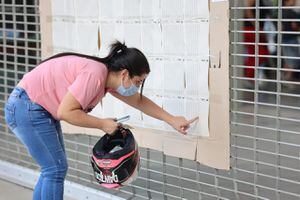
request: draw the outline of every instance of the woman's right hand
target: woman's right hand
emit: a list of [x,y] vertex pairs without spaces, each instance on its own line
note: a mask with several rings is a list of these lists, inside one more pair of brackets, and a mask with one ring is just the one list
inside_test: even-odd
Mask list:
[[105,118],[100,121],[102,121],[100,129],[106,133],[108,134],[112,134],[114,131],[118,129],[119,125],[119,123],[117,123],[115,119],[111,118]]

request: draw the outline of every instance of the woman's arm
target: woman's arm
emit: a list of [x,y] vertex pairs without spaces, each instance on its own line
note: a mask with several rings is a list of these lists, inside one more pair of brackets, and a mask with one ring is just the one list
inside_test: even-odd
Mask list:
[[129,105],[135,108],[152,117],[167,122],[172,118],[172,115],[167,112],[160,107],[152,101],[146,97],[144,95],[141,100],[140,95],[139,93],[138,93],[132,96],[123,96],[115,92],[111,92],[112,95],[117,98]]
[[140,95],[139,93],[138,93],[132,96],[128,96],[126,97],[114,92],[111,92],[112,95],[117,98],[129,105],[156,119],[162,120],[169,124],[175,129],[180,132],[184,134],[186,134],[190,124],[199,118],[195,118],[189,121],[187,121],[184,117],[178,116],[174,116],[167,112],[152,101],[148,98],[144,96],[143,96],[141,100]]
[[83,111],[80,104],[70,92],[67,92],[59,106],[57,113],[59,119],[67,122],[74,125],[83,127],[100,129],[107,133],[112,133],[117,128],[118,124],[112,119],[102,119],[89,115]]

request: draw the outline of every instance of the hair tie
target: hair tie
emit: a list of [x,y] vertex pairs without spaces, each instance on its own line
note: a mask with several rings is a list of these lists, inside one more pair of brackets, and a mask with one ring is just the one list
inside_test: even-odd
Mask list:
[[127,46],[126,45],[122,45],[118,51],[117,49],[117,53],[121,53],[121,52],[126,50],[127,48]]

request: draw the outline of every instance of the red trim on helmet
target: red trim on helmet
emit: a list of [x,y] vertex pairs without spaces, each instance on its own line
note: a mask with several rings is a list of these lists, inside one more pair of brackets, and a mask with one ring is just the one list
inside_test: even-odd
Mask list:
[[116,184],[112,184],[102,183],[103,184],[99,184],[102,186],[109,189],[116,189],[120,187],[122,185],[115,183]]
[[103,168],[113,168],[117,166],[124,160],[132,155],[137,151],[135,150],[131,151],[130,153],[125,155],[118,159],[103,159],[105,158],[101,159],[97,159],[94,155],[92,156],[98,167]]

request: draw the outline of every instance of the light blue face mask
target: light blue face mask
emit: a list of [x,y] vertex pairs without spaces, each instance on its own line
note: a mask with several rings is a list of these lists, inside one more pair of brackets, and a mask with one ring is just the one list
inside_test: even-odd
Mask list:
[[124,96],[131,96],[137,93],[139,89],[136,85],[131,82],[132,84],[129,88],[125,88],[123,85],[123,79],[121,83],[121,84],[117,89],[116,91],[121,95]]

